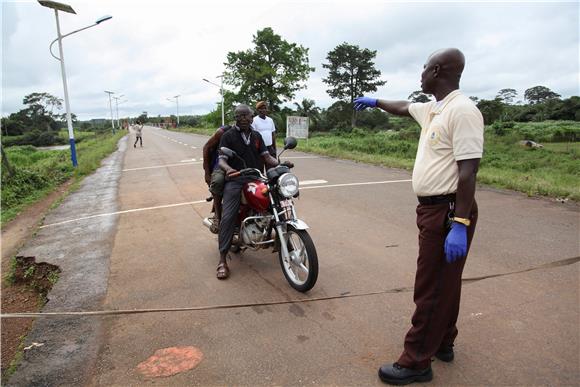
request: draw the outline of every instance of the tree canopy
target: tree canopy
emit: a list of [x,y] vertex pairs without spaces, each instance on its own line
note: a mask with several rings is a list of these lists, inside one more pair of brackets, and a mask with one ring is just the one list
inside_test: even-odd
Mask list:
[[518,94],[516,90],[511,88],[505,88],[500,90],[496,96],[496,99],[498,99],[504,103],[509,105],[513,103]]
[[535,104],[544,102],[551,99],[557,99],[561,97],[560,95],[554,92],[548,88],[544,86],[535,86],[525,90],[524,95],[525,99],[531,104]]
[[425,103],[431,101],[431,97],[420,90],[416,91],[415,91],[408,96],[408,100],[412,102],[416,102]]
[[289,101],[294,97],[295,92],[306,87],[305,82],[314,68],[309,66],[308,49],[295,43],[289,43],[269,27],[257,31],[253,38],[254,47],[245,51],[231,52],[227,54],[226,70],[224,74],[224,83],[240,88],[236,96],[237,102],[252,104],[257,101],[264,100],[268,102],[271,110],[278,110],[281,103]]
[[[377,52],[376,50],[362,49],[358,46],[349,44],[345,42],[328,53],[327,57],[328,63],[323,63],[323,67],[329,70],[328,77],[322,80],[331,87],[326,92],[332,97],[351,104],[355,98],[364,94],[364,93],[376,91],[378,86],[384,85],[386,81],[380,80],[381,72],[375,68],[374,60]],[[355,116],[355,112],[353,109],[352,118],[352,123],[354,126]]]

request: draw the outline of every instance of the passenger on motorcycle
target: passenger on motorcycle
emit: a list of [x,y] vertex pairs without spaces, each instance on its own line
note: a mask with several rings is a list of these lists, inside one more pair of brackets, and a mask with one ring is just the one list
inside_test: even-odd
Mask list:
[[214,220],[210,229],[211,232],[216,234],[218,233],[222,210],[222,199],[225,180],[225,171],[218,166],[218,148],[223,134],[233,127],[229,125],[224,125],[219,128],[209,139],[203,147],[203,166],[205,173],[205,181],[208,186],[213,198],[213,206]]
[[[252,129],[252,111],[246,104],[239,104],[234,111],[235,124],[232,128],[222,135],[219,147],[226,147],[232,150],[245,161],[247,167],[262,170],[264,166],[271,167],[278,165],[278,161],[270,155],[259,132]],[[242,176],[228,181],[228,175],[244,168],[242,161],[236,158],[230,158],[220,153],[219,160],[219,165],[226,175],[226,180],[223,195],[222,216],[219,228],[219,248],[220,258],[217,270],[217,279],[228,279],[230,271],[226,261],[228,252],[230,248],[240,204],[241,191],[245,181]]]

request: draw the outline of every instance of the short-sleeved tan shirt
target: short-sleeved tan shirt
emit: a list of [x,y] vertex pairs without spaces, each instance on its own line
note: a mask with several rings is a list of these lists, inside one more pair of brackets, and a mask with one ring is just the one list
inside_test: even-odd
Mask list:
[[409,107],[409,113],[421,125],[421,133],[412,178],[413,189],[417,196],[428,196],[449,194],[457,192],[458,174],[457,161],[482,158],[483,146],[484,123],[481,113],[472,101],[457,89],[446,96],[443,100],[424,103],[412,103]]

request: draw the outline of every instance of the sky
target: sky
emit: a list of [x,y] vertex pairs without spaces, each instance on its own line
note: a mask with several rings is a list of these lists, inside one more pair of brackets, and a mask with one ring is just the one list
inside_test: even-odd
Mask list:
[[[136,116],[147,110],[149,116],[176,114],[177,106],[173,96],[179,95],[179,115],[205,114],[214,109],[220,98],[219,87],[204,82],[203,77],[219,84],[227,53],[251,49],[253,37],[259,29],[270,27],[286,41],[309,48],[309,64],[316,69],[288,106],[305,98],[313,99],[319,107],[326,108],[336,101],[329,97],[324,79],[328,72],[323,67],[328,53],[344,42],[377,51],[375,64],[386,84],[370,95],[387,99],[405,99],[414,91],[420,89],[420,73],[429,54],[440,48],[457,47],[464,52],[467,61],[460,88],[465,94],[486,99],[493,98],[503,88],[517,89],[521,101],[525,89],[538,85],[546,86],[564,97],[580,94],[579,1],[545,2],[472,2],[345,0],[196,1],[174,0],[155,1],[143,0],[63,0],[74,8],[77,14],[59,13],[62,35],[92,24],[101,16],[112,15],[112,19],[63,39],[64,54],[71,109],[81,120],[111,117],[107,90],[116,92],[120,117]],[[49,54],[48,46],[57,37],[54,11],[30,0],[2,1],[2,117],[24,108],[22,98],[32,92],[46,92],[64,99],[60,63]],[[58,56],[58,44],[53,47]]]

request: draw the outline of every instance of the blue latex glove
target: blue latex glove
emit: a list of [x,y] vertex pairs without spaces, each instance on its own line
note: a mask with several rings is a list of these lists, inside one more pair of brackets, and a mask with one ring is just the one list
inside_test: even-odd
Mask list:
[[446,238],[444,246],[444,251],[446,256],[446,260],[448,263],[452,263],[459,259],[464,258],[467,254],[467,228],[464,224],[453,222],[450,230]]
[[354,100],[354,109],[358,111],[366,109],[368,107],[376,107],[377,105],[378,99],[362,96],[364,97],[359,97]]

